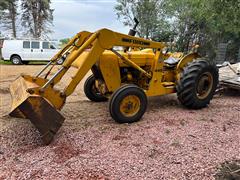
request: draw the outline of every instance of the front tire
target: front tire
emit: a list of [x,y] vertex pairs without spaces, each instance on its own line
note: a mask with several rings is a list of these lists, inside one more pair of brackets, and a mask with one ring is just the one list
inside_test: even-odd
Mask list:
[[84,92],[88,99],[95,102],[101,102],[106,101],[109,99],[104,96],[100,94],[100,93],[95,86],[95,80],[96,80],[94,76],[95,75],[90,75],[92,76],[89,76],[85,82],[84,87]]
[[147,98],[145,92],[139,87],[135,85],[126,85],[121,87],[113,93],[109,103],[109,109],[111,117],[117,122],[120,123],[132,123],[140,120],[144,113],[145,113],[147,106]]
[[212,62],[206,60],[200,59],[198,59],[186,66],[181,74],[181,76],[177,86],[177,92],[178,98],[182,105],[183,105],[188,108],[193,109],[200,109],[206,107],[210,102],[213,97],[213,96],[218,84],[218,76],[219,78],[218,70],[215,64]]
[[21,58],[18,56],[12,56],[10,60],[11,60],[12,64],[17,65],[22,65],[23,64]]

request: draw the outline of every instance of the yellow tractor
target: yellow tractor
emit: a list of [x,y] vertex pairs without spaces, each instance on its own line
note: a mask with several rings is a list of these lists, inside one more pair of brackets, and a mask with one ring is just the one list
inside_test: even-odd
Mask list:
[[[10,86],[10,90],[12,97],[12,108],[9,116],[31,119],[31,121],[39,131],[45,144],[49,144],[63,123],[64,119],[60,112],[68,96],[72,94],[76,87],[88,72],[90,69],[93,73],[86,81],[84,87],[84,91],[87,97],[92,101],[99,102],[109,100],[109,111],[112,118],[119,123],[131,123],[140,120],[147,108],[147,97],[164,95],[173,93],[177,93],[179,101],[186,107],[194,109],[199,109],[207,106],[212,98],[218,83],[218,71],[215,65],[210,61],[201,58],[198,54],[194,52],[184,55],[181,53],[170,53],[164,52],[165,43],[148,40],[134,36],[136,25],[128,35],[119,33],[106,29],[102,29],[93,33],[85,31],[76,34],[65,47],[61,49],[41,71],[34,76],[26,75],[22,75],[15,80]],[[58,84],[71,66],[78,68],[76,73],[64,90],[60,90],[56,89],[56,84]],[[66,59],[56,72],[52,72],[55,64],[61,57]],[[115,50],[123,46],[122,50]]]

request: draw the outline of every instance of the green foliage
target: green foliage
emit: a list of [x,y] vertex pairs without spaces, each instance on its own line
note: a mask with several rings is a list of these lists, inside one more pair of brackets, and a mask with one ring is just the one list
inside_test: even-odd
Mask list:
[[[17,36],[17,32],[18,28],[16,25],[16,20],[20,20],[22,25],[26,31],[25,32],[33,37],[38,38],[45,36],[49,33],[51,32],[50,27],[52,26],[53,16],[53,9],[50,8],[51,1],[49,0],[0,0],[0,25],[3,29],[7,31],[11,30],[12,32],[12,36],[15,37]],[[20,8],[17,6],[19,2],[21,2],[21,10],[19,13],[18,11]],[[19,14],[21,15],[21,19],[17,18]]]
[[12,31],[11,32],[13,37],[16,37],[17,35],[16,24],[16,20],[18,15],[17,10],[17,4],[18,0],[0,0],[0,25],[3,29]]
[[124,25],[132,27],[134,23],[134,17],[136,17],[139,21],[139,25],[137,29],[139,37],[143,37],[148,39],[159,40],[164,40],[169,38],[172,34],[169,29],[170,28],[163,17],[163,14],[159,11],[161,4],[158,0],[117,0],[117,5],[115,6],[115,10],[118,17],[124,24]]
[[7,1],[5,0],[0,0],[0,10],[4,10],[7,9]]
[[[173,13],[178,21],[179,39],[178,43],[180,50],[187,51],[190,44],[195,42],[200,43],[202,47],[202,51],[209,56],[212,57],[214,56],[214,52],[218,43],[221,42],[227,43],[230,42],[235,42],[234,47],[239,46],[240,38],[240,23],[238,19],[240,16],[240,1],[230,0],[209,0],[180,0],[168,0],[166,7],[171,7],[173,11],[168,11]],[[236,50],[229,54],[236,54]],[[174,3],[174,5],[170,5]]]
[[180,51],[189,51],[192,45],[197,43],[201,45],[201,51],[203,55],[207,55],[211,57],[215,56],[217,44],[221,42],[229,43],[229,48],[228,59],[235,58],[240,45],[240,23],[239,19],[240,15],[240,0],[162,0],[158,1],[150,0],[118,0],[115,9],[118,17],[123,21],[125,25],[131,25],[133,15],[140,19],[141,26],[138,30],[140,31],[139,35],[143,34],[142,38],[147,36],[148,33],[151,39],[162,41],[162,40],[167,41],[174,40],[176,43],[176,48]]
[[228,35],[230,34],[236,37],[239,37],[240,35],[240,23],[239,19],[240,15],[240,1],[238,0],[212,0],[212,8],[214,9],[214,13],[211,18],[210,20],[213,22],[215,22],[216,28],[217,31],[222,35],[226,34]]
[[59,40],[61,44],[59,45],[62,47],[68,43],[70,39],[71,38],[66,38]]

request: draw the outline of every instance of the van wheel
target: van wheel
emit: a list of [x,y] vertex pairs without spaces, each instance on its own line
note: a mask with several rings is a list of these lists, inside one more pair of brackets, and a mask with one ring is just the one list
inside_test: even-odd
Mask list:
[[16,65],[20,65],[23,64],[21,58],[18,56],[12,56],[11,59],[12,64]]

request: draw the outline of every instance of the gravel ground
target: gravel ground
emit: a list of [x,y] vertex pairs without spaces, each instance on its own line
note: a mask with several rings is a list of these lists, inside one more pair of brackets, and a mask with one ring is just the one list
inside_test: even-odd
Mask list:
[[[25,72],[31,74],[37,72],[43,66],[14,66],[0,65],[0,166],[0,179],[138,179],[145,179],[190,180],[195,179],[204,180],[213,179],[216,172],[216,167],[226,160],[233,160],[240,159],[240,93],[217,96],[213,99],[209,107],[197,111],[185,109],[179,104],[175,95],[150,98],[148,109],[141,121],[133,124],[117,124],[109,116],[107,103],[92,103],[85,98],[80,84],[74,94],[69,97],[62,111],[66,119],[64,124],[56,136],[54,141],[48,146],[42,145],[38,133],[29,121],[24,119],[11,118],[7,116],[11,101],[8,86],[20,73]],[[70,78],[72,73],[67,76],[66,80]]]

